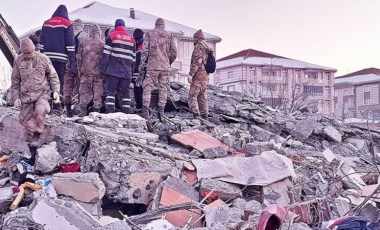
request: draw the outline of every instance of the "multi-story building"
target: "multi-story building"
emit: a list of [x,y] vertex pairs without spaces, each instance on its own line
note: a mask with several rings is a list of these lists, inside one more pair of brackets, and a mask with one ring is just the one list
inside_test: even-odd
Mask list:
[[247,93],[265,102],[269,105],[275,108],[291,110],[306,104],[317,109],[320,113],[329,114],[334,113],[333,90],[335,69],[304,62],[259,51],[251,49],[247,49],[220,59],[217,62],[217,68],[213,83],[223,89],[230,91],[237,91]]
[[335,96],[334,100],[335,104],[335,115],[344,119],[351,118],[369,118],[378,120],[380,117],[380,69],[372,68],[368,68],[342,76],[336,77],[334,86],[335,90]]
[[[118,8],[97,2],[93,2],[85,6],[69,13],[69,18],[73,21],[79,18],[84,22],[85,26],[84,31],[89,32],[91,25],[96,24],[100,26],[103,32],[108,28],[113,28],[115,20],[120,18],[124,20],[128,31],[132,34],[135,28],[139,28],[146,31],[154,28],[155,22],[158,17],[141,11],[135,10],[134,8],[126,9]],[[178,57],[171,67],[171,81],[178,81],[187,84],[187,78],[190,68],[191,55],[194,48],[193,39],[193,35],[198,29],[193,28],[174,22],[165,19],[165,27],[173,36],[176,42],[178,49]],[[221,41],[221,37],[204,32],[205,39],[214,49],[216,52],[216,44]],[[25,37],[41,28],[36,28],[20,36]]]

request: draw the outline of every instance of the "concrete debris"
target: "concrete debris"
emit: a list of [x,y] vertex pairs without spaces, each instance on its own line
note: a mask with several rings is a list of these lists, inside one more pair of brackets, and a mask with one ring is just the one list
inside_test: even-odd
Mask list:
[[214,179],[202,179],[200,183],[200,192],[206,194],[211,191],[217,194],[219,199],[226,201],[232,200],[239,197],[242,197],[242,193],[240,188],[239,186],[234,184],[228,183]]
[[77,200],[83,202],[95,202],[101,200],[105,193],[105,188],[104,184],[100,179],[98,174],[94,173],[57,173],[52,177],[52,182],[57,193],[63,195],[72,197]]
[[329,138],[333,140],[333,141],[340,142],[342,141],[342,137],[338,130],[336,129],[332,126],[328,126],[323,129],[324,134],[328,136]]
[[[334,222],[339,218],[365,216],[371,224],[379,224],[380,197],[378,193],[380,152],[380,132],[342,123],[328,116],[313,113],[313,109],[305,107],[300,111],[284,114],[243,93],[226,92],[214,86],[209,86],[209,120],[196,119],[188,111],[188,87],[178,83],[172,83],[165,114],[167,118],[160,121],[153,109],[152,118],[148,121],[135,114],[116,113],[112,114],[93,113],[83,118],[51,115],[46,118],[46,130],[41,135],[35,169],[19,161],[29,153],[22,126],[18,122],[18,111],[8,107],[0,107],[0,225],[2,229],[25,229],[25,224],[34,229],[134,229],[171,228],[228,229],[263,229],[270,224],[275,227],[282,222],[282,229],[322,229],[323,223]],[[69,165],[75,163],[80,172],[72,173],[56,173],[57,162]],[[21,191],[19,186],[26,183],[39,187],[41,191],[27,190]],[[23,197],[14,212],[8,209],[16,197]],[[54,196],[51,184],[45,182],[51,180],[58,196]]]
[[80,229],[93,229],[100,228],[101,224],[97,220],[84,210],[81,206],[74,202],[65,201],[61,200],[46,199],[42,198],[43,199],[36,199],[32,205],[29,208],[31,219],[36,223],[44,226],[44,229],[49,230],[55,230]]
[[57,143],[55,142],[51,142],[51,143],[47,145],[43,145],[42,147],[38,149],[38,153],[36,159],[35,166],[35,170],[44,173],[48,173],[54,170],[59,162],[63,160],[62,156],[61,156],[57,150]]

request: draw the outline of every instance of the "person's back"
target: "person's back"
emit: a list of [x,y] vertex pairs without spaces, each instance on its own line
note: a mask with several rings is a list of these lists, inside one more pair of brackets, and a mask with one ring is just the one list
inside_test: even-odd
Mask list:
[[[49,20],[45,21],[42,28],[42,32],[40,38],[40,50],[49,57],[58,75],[60,83],[60,93],[63,94],[64,84],[64,78],[66,67],[66,63],[70,62],[69,63],[69,68],[71,73],[76,74],[77,68],[75,58],[75,43],[73,27],[72,23],[69,21],[67,8],[63,5],[60,5]],[[60,111],[62,106],[58,103],[57,105],[53,105],[53,109]]]
[[51,60],[53,62],[59,62],[66,63],[71,59],[69,58],[74,58],[75,44],[73,28],[72,24],[69,19],[67,10],[64,5],[60,5],[54,13],[52,17],[44,22],[40,40],[43,51]]
[[170,65],[174,62],[177,56],[177,49],[173,38],[169,32],[165,30],[165,23],[163,19],[160,18],[156,20],[155,29],[147,32],[144,40],[141,58],[141,64],[139,68],[140,73],[146,72],[145,77],[141,74],[137,80],[137,85],[143,85],[143,104],[141,116],[146,119],[149,119],[149,109],[152,91],[156,87],[158,87],[159,94],[158,107],[158,113],[161,118],[164,114],[164,110],[167,100],[167,94],[169,86]]
[[80,43],[80,44],[77,56],[78,68],[81,74],[93,73],[100,74],[100,63],[104,46],[104,41],[101,40],[100,35],[95,37],[95,33],[91,33],[89,37],[83,39]]
[[173,63],[177,56],[177,50],[172,36],[169,32],[165,30],[165,24],[164,20],[160,18],[156,21],[155,28],[147,32],[144,41],[141,59],[143,61],[147,60],[145,66],[147,71],[152,70],[158,70],[167,71],[170,69],[170,65]]
[[101,30],[96,24],[91,30],[90,37],[83,39],[80,43],[77,56],[78,67],[81,77],[81,81],[79,89],[79,101],[81,111],[80,116],[84,116],[88,114],[88,107],[92,99],[93,101],[93,111],[99,112],[102,104],[101,96],[103,95],[103,78],[101,73],[100,64],[102,56],[104,45],[104,41],[101,40]]

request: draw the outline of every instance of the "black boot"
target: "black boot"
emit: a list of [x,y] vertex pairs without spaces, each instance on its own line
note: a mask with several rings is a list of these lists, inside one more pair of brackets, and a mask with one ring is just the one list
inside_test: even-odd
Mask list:
[[87,108],[87,106],[80,106],[80,112],[79,117],[83,117],[88,115]]
[[127,98],[123,98],[122,101],[122,106],[121,104],[122,108],[121,109],[123,113],[130,114],[132,113],[131,106],[131,99]]
[[62,115],[63,111],[61,103],[53,103],[51,113],[52,114],[59,116]]
[[100,112],[101,108],[99,108],[93,107],[93,112],[101,113]]
[[67,104],[64,106],[64,110],[65,112],[67,117],[73,117],[73,112],[71,106],[71,104]]
[[201,113],[201,115],[202,119],[207,120],[208,120],[208,114],[206,113]]
[[149,107],[145,106],[143,106],[141,110],[141,117],[147,120],[149,120]]
[[106,103],[105,101],[106,107],[105,105],[106,109],[106,113],[114,113],[115,111],[115,97],[111,96],[107,96],[106,99]]
[[165,115],[164,112],[164,107],[159,106],[158,109],[158,114],[160,122],[163,122],[165,120],[163,119]]
[[22,162],[23,161],[32,166],[34,166],[37,153],[38,146],[36,145],[28,145],[31,157],[29,159],[27,158],[22,158]]
[[193,113],[194,117],[194,119],[198,119],[200,116],[200,114],[198,113]]

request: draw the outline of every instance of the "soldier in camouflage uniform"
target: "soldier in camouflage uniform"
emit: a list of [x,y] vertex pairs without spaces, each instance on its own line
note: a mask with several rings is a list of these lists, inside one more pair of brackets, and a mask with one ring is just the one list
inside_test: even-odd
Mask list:
[[164,115],[164,110],[167,100],[167,94],[169,87],[169,74],[170,66],[175,60],[177,56],[177,49],[174,41],[170,33],[165,30],[165,23],[163,19],[160,18],[156,20],[155,29],[148,31],[144,40],[141,58],[140,73],[144,72],[144,68],[146,67],[145,80],[143,74],[141,74],[137,80],[137,85],[143,85],[143,100],[142,115],[145,119],[149,119],[149,107],[151,98],[151,94],[155,86],[158,86],[159,95],[158,108],[159,115]]
[[194,35],[194,49],[192,54],[190,70],[188,80],[190,84],[189,98],[188,101],[189,106],[195,117],[199,117],[200,114],[203,119],[208,119],[208,73],[206,72],[204,64],[206,63],[208,54],[213,52],[213,49],[208,45],[204,39],[204,35],[202,30],[198,30]]
[[88,112],[88,107],[92,99],[93,101],[93,111],[99,112],[102,104],[101,96],[103,95],[103,79],[100,68],[100,63],[104,46],[104,41],[101,40],[101,29],[96,24],[91,30],[90,36],[88,38],[84,38],[80,43],[77,55],[77,60],[79,72],[80,72],[81,80],[79,88],[79,103],[81,112],[79,116],[86,116]]
[[27,162],[33,165],[35,158],[37,149],[40,145],[39,140],[40,134],[44,131],[45,125],[45,115],[51,111],[49,103],[52,92],[53,94],[54,103],[59,103],[60,101],[59,95],[60,85],[58,76],[49,58],[44,54],[35,51],[35,47],[32,41],[28,38],[25,38],[20,41],[21,54],[15,59],[11,78],[12,79],[11,92],[15,107],[22,109],[19,116],[19,121],[24,126],[26,139],[32,158]]
[[[79,74],[74,74],[71,72],[69,66],[68,68],[69,63],[68,63],[65,70],[64,81],[64,90],[63,94],[64,100],[63,99],[64,106],[65,112],[66,110],[66,115],[70,117],[73,115],[71,107],[72,103],[72,97],[74,89],[78,89],[79,88],[80,76],[77,75]],[[73,24],[74,35],[75,41],[75,54],[77,54],[78,48],[78,46],[82,40],[88,37],[87,33],[83,31],[84,27],[84,25],[81,19],[76,19]]]

